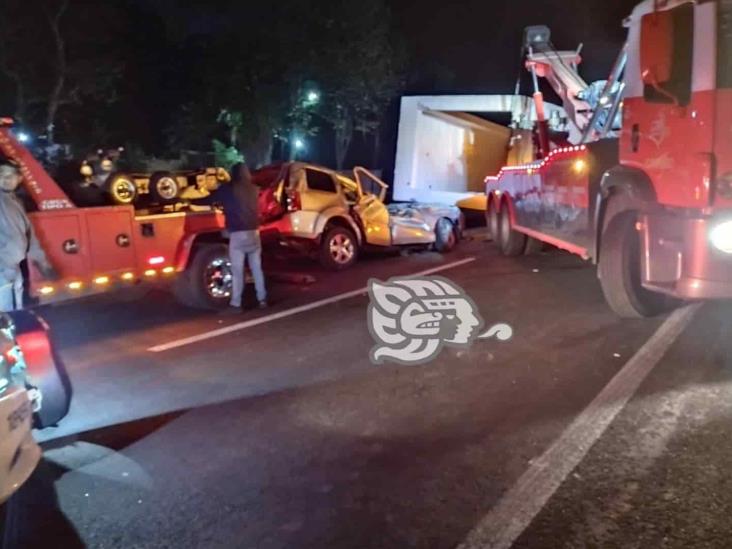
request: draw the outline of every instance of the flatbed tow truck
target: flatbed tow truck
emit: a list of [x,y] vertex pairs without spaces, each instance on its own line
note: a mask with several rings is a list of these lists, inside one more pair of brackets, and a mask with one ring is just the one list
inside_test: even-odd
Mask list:
[[[487,223],[502,253],[509,256],[535,251],[545,242],[597,263],[602,289],[611,308],[622,317],[652,316],[684,300],[732,298],[732,78],[732,1],[644,0],[625,22],[629,36],[607,81],[589,85],[578,74],[579,50],[555,51],[547,27],[529,27],[525,34],[526,66],[532,75],[536,110],[539,115],[536,130],[538,144],[534,163],[503,167],[498,175],[486,178]],[[543,112],[543,98],[537,82],[545,77],[562,101],[572,129],[563,141],[551,139]]]
[[46,280],[32,264],[28,266],[29,295],[39,304],[47,304],[105,292],[122,287],[151,282],[169,284],[179,300],[187,305],[204,308],[215,308],[227,305],[230,289],[230,273],[222,213],[210,207],[184,204],[163,206],[153,210],[137,210],[131,205],[77,207],[43,167],[12,133],[12,119],[1,119],[0,124],[0,154],[16,161],[21,168],[29,216],[40,241],[51,262],[59,274],[58,280]]

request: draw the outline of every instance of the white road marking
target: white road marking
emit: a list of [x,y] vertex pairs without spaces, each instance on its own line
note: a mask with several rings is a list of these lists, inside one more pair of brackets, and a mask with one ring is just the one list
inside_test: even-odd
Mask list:
[[[254,319],[238,323],[200,334],[184,338],[149,348],[148,351],[158,353],[185,346],[270,322],[335,303],[340,301],[367,294],[368,288],[365,287],[334,296],[303,305]],[[476,257],[470,257],[461,260],[442,265],[420,272],[405,276],[426,276],[464,265],[475,261]]]
[[458,549],[508,549],[530,524],[567,477],[581,461],[627,403],[644,380],[692,320],[700,305],[693,305],[675,311],[646,343],[624,366],[588,406],[540,457],[532,461],[530,466],[514,485],[478,524],[460,545]]

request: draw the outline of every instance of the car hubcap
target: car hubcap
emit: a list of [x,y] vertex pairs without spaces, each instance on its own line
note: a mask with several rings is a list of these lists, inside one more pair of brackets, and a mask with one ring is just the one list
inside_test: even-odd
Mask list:
[[232,279],[231,267],[229,260],[224,258],[217,258],[209,262],[205,271],[204,276],[207,291],[210,296],[215,299],[221,299],[231,297]]
[[157,185],[157,191],[159,196],[164,199],[169,200],[175,199],[177,195],[178,189],[177,182],[169,177],[165,177],[158,180]]
[[122,202],[130,202],[134,199],[136,192],[135,186],[133,182],[126,179],[120,179],[115,182],[113,191],[118,200]]
[[339,264],[347,264],[353,257],[355,252],[355,248],[350,238],[343,234],[337,234],[331,239],[330,246],[330,253],[335,262]]

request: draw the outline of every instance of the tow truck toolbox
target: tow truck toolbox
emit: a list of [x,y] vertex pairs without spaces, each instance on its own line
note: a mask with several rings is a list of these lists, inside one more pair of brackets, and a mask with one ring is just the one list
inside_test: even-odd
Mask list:
[[26,148],[16,139],[11,130],[12,119],[1,119],[0,124],[0,153],[16,161],[20,166],[23,176],[23,185],[32,207],[29,216],[41,243],[60,276],[58,280],[45,280],[35,266],[29,265],[29,293],[42,304],[72,299],[142,282],[170,283],[179,300],[191,306],[204,307],[223,307],[228,300],[231,277],[225,243],[223,214],[209,207],[186,206],[179,212],[173,205],[151,212],[137,212],[132,205],[122,206],[77,207]]

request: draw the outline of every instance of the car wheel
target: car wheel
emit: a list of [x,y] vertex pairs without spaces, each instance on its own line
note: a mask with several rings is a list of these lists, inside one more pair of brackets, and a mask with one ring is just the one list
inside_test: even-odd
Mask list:
[[134,203],[138,195],[138,189],[132,177],[125,174],[115,174],[109,178],[105,186],[106,191],[114,204],[121,205],[129,205]]
[[343,270],[352,266],[357,260],[359,251],[358,242],[355,235],[351,230],[338,226],[334,226],[327,230],[322,238],[319,255],[321,264],[326,268],[332,270]]
[[233,279],[228,251],[224,244],[201,246],[195,250],[188,267],[175,281],[173,285],[173,290],[178,301],[190,307],[208,309],[221,309],[228,306],[231,296]]
[[664,313],[678,305],[677,301],[668,296],[645,289],[641,283],[640,235],[636,228],[637,216],[636,211],[624,211],[611,218],[603,231],[598,274],[606,301],[614,312],[623,318],[638,318],[655,316]]
[[457,243],[457,232],[452,222],[446,218],[442,218],[437,221],[435,229],[435,234],[436,238],[435,243],[435,250],[441,253],[447,253],[453,250]]
[[155,204],[171,204],[176,202],[179,198],[181,189],[178,181],[172,174],[165,172],[157,172],[150,177],[149,187],[151,199]]
[[504,205],[499,215],[499,241],[501,253],[505,256],[516,256],[520,255],[524,252],[527,238],[524,234],[514,230],[508,205]]

